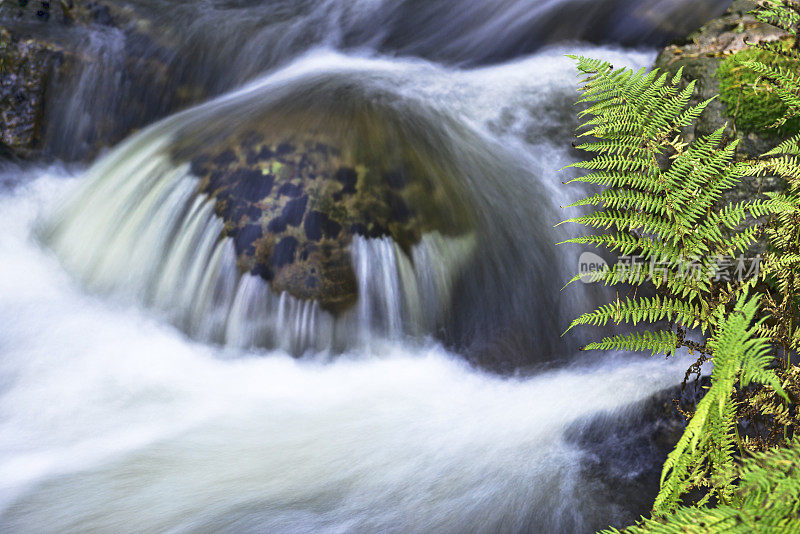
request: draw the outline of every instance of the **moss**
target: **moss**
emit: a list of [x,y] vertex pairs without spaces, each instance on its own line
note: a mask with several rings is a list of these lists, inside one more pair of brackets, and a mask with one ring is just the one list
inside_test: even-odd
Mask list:
[[717,74],[720,84],[720,99],[727,108],[728,115],[732,117],[738,129],[744,132],[780,137],[791,135],[800,131],[800,118],[794,118],[779,128],[773,128],[774,123],[785,115],[788,109],[784,103],[763,84],[758,83],[758,75],[751,70],[742,65],[743,61],[754,60],[770,65],[790,68],[794,70],[800,68],[798,64],[765,51],[753,48],[738,52],[727,57],[719,66]]
[[11,37],[9,33],[4,29],[0,28],[0,74],[5,73],[8,68],[8,64],[9,62],[8,57],[10,53],[11,43]]

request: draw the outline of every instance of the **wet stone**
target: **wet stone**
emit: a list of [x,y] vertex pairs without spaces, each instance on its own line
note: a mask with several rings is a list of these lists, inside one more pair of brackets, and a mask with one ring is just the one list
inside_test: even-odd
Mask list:
[[248,165],[253,165],[260,162],[265,162],[270,160],[275,154],[268,148],[262,148],[258,151],[254,150],[250,151],[247,154],[246,161]]
[[267,281],[272,281],[274,278],[274,273],[270,267],[261,263],[257,263],[250,271],[252,275],[259,276]]
[[281,215],[289,226],[299,226],[303,220],[303,219],[308,201],[308,197],[306,196],[291,201],[287,203]]
[[278,195],[291,197],[296,198],[303,194],[303,188],[299,185],[288,183],[284,183],[278,191]]
[[249,224],[238,230],[234,243],[237,255],[243,255],[241,254],[252,255],[256,254],[254,244],[257,239],[261,238],[262,234],[262,229],[260,225]]
[[366,225],[361,223],[355,223],[350,226],[349,231],[351,234],[356,235],[366,236],[368,232]]
[[287,222],[283,216],[279,216],[271,220],[268,224],[267,230],[274,234],[278,234],[284,232],[287,228]]
[[224,167],[230,165],[238,160],[236,153],[232,150],[226,150],[213,159],[214,164],[219,167]]
[[[299,134],[283,139],[250,132],[211,148],[201,149],[190,158],[193,172],[200,181],[200,191],[215,200],[214,212],[224,221],[223,236],[233,239],[238,268],[267,280],[275,293],[286,292],[296,298],[317,301],[323,309],[338,315],[356,303],[358,290],[350,249],[353,236],[393,237],[404,249],[416,243],[426,228],[439,229],[433,222],[442,210],[434,204],[442,195],[429,194],[430,184],[409,180],[410,174],[384,167],[380,161],[353,161],[342,156],[342,151],[326,143],[316,141],[313,135]],[[430,206],[420,208],[419,202],[430,202]],[[349,149],[347,158],[355,158]]]
[[386,173],[382,176],[384,181],[390,188],[395,190],[404,188],[408,183],[404,173],[397,171]]
[[274,180],[272,176],[262,174],[262,172],[258,170],[239,169],[231,173],[230,180],[237,182],[232,190],[232,194],[237,197],[253,201],[257,201],[268,196],[273,188]]
[[346,193],[356,193],[356,188],[358,176],[355,170],[351,168],[341,168],[336,171],[333,177],[336,180],[342,183],[344,187],[342,188],[341,192]]
[[324,236],[331,239],[338,237],[343,227],[323,213],[318,211],[311,211],[306,215],[304,223],[304,229],[306,237],[312,241],[319,241]]
[[393,194],[388,196],[388,201],[390,209],[390,216],[392,220],[400,222],[407,222],[411,216],[411,212],[403,200],[398,196]]
[[279,156],[284,156],[289,154],[295,151],[295,147],[289,143],[282,143],[277,147],[276,154]]
[[290,236],[282,239],[276,246],[274,250],[271,263],[274,268],[279,268],[294,262],[297,248],[299,243],[296,238]]

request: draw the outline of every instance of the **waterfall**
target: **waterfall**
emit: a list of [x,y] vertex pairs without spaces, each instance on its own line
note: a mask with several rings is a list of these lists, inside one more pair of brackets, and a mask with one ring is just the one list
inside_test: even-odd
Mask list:
[[458,239],[448,239],[437,233],[424,235],[419,244],[414,247],[410,258],[389,238],[372,239],[360,237],[356,238],[352,247],[353,261],[356,266],[359,292],[356,323],[364,338],[380,332],[382,338],[398,340],[407,335],[415,337],[429,335],[441,324],[441,319],[448,310],[451,294],[457,273],[474,251],[474,238],[469,236]]
[[[497,143],[438,105],[446,101],[423,93],[410,97],[412,87],[397,82],[411,75],[434,78],[443,90],[441,79],[451,75],[420,64],[353,59],[325,52],[312,54],[285,69],[230,94],[157,123],[117,147],[88,170],[82,187],[41,223],[41,239],[56,252],[65,267],[93,291],[151,307],[196,339],[230,346],[282,348],[298,355],[311,351],[340,352],[375,339],[392,340],[437,337],[456,345],[482,344],[487,347],[508,343],[503,337],[521,332],[539,346],[539,358],[547,358],[559,342],[557,323],[572,310],[557,304],[562,274],[572,267],[551,249],[557,235],[545,225],[555,217],[553,198],[539,178]],[[410,143],[412,155],[432,163],[431,183],[444,191],[440,216],[472,220],[473,230],[449,235],[429,228],[407,249],[387,237],[354,236],[349,253],[356,279],[358,303],[336,317],[317,303],[271,290],[266,281],[240,270],[232,238],[223,237],[223,222],[215,212],[214,203],[202,190],[189,162],[176,157],[174,147],[184,147],[201,134],[213,139],[229,135],[230,125],[281,121],[273,110],[290,110],[308,104],[321,122],[304,125],[306,129],[320,128],[344,112],[359,116],[364,102],[378,101],[376,112],[385,129],[397,133],[399,146]],[[475,314],[471,303],[481,301],[485,313]],[[529,326],[520,328],[511,324],[522,317]],[[354,130],[345,122],[340,128],[350,136]],[[535,232],[519,232],[525,227],[537,227]],[[438,104],[421,105],[420,97]]]
[[[632,47],[651,46],[686,35],[726,7],[728,0],[492,0],[306,0],[249,2],[210,0],[120,0],[108,3],[110,14],[88,28],[81,26],[60,28],[55,42],[81,61],[70,67],[69,76],[55,76],[47,89],[54,103],[47,107],[44,136],[48,153],[69,160],[81,159],[122,139],[125,133],[206,98],[220,95],[291,61],[312,46],[360,53],[420,57],[451,65],[470,66],[520,59],[546,46],[578,40],[600,43],[624,43]],[[14,24],[13,6],[8,6],[8,20]],[[28,15],[34,19],[35,3],[30,3]]]
[[340,351],[376,337],[384,339],[431,335],[447,310],[449,297],[459,270],[474,250],[473,238],[446,238],[437,233],[426,234],[408,255],[389,238],[355,238],[351,249],[360,298],[357,307],[339,319],[322,309],[316,301],[299,300],[284,292],[277,295],[262,278],[238,272],[232,238],[222,238],[223,222],[213,213],[213,203],[206,195],[197,193],[197,181],[186,164],[175,167],[163,152],[168,139],[152,131],[130,140],[91,170],[81,191],[68,200],[40,230],[41,237],[52,247],[68,270],[75,272],[89,289],[144,303],[160,311],[168,320],[199,340],[241,348],[264,347],[279,348],[298,355],[308,351]]

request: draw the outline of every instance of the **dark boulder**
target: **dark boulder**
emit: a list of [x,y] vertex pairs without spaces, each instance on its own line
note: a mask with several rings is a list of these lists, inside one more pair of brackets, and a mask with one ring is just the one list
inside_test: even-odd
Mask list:
[[[349,248],[354,236],[391,237],[406,253],[419,242],[424,232],[437,231],[445,236],[467,232],[469,217],[453,212],[448,180],[443,178],[442,165],[428,165],[419,149],[408,150],[408,141],[395,137],[381,118],[367,119],[368,126],[348,127],[344,130],[323,126],[337,118],[324,115],[323,125],[301,131],[275,125],[309,124],[309,120],[270,114],[250,125],[213,142],[214,136],[206,132],[195,141],[187,141],[174,152],[174,159],[188,161],[192,172],[200,181],[199,190],[215,200],[215,213],[225,222],[224,235],[232,237],[240,269],[268,280],[275,292],[286,292],[299,299],[318,301],[324,309],[337,314],[352,306],[357,300],[357,282]],[[375,139],[384,138],[385,145],[375,147]]]
[[15,38],[7,29],[0,29],[0,145],[6,153],[20,157],[27,157],[38,145],[41,137],[46,88],[58,69],[65,68],[65,55],[63,50],[56,45],[34,39]]

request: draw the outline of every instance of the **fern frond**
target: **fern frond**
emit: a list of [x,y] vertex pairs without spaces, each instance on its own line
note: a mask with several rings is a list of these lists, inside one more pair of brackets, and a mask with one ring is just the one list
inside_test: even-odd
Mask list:
[[[654,504],[654,514],[660,515],[674,511],[680,503],[680,499],[691,487],[693,481],[691,475],[693,469],[709,461],[712,470],[725,471],[732,463],[732,431],[735,424],[735,411],[732,396],[737,380],[744,386],[752,382],[768,385],[778,391],[782,390],[775,372],[767,368],[769,361],[765,356],[769,350],[767,340],[757,337],[755,319],[759,306],[759,296],[751,297],[746,292],[741,295],[733,311],[729,315],[722,309],[717,310],[718,328],[709,344],[714,356],[714,367],[711,387],[698,405],[695,413],[674,450],[669,454],[662,471],[661,489]],[[714,490],[719,498],[725,499],[730,489],[724,486]]]
[[653,356],[657,354],[673,355],[678,345],[678,337],[673,331],[652,331],[637,332],[627,335],[620,335],[604,338],[602,341],[588,344],[581,350],[624,350],[634,352],[649,351]]

